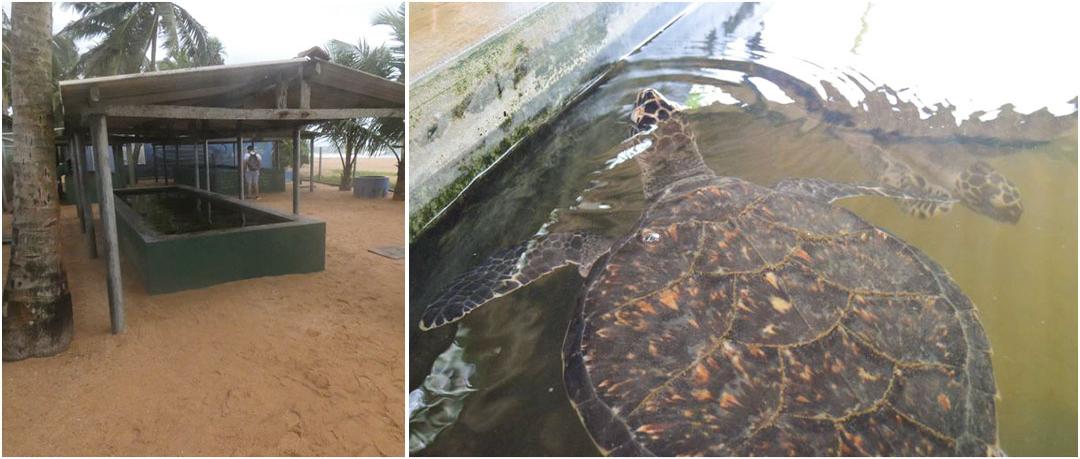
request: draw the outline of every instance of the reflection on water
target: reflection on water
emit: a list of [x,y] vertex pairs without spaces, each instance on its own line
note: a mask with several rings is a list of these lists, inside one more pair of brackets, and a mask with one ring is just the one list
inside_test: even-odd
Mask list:
[[287,222],[287,219],[253,209],[245,208],[221,199],[208,199],[198,194],[180,189],[171,188],[160,190],[134,190],[117,192],[117,196],[141,216],[152,229],[160,234],[181,234],[220,229],[226,229]]
[[[469,378],[475,370],[475,365],[463,361],[463,348],[453,342],[448,349],[441,354],[432,366],[421,387],[410,392],[409,402],[410,436],[409,448],[412,453],[426,448],[440,432],[451,425],[457,419],[467,395],[473,391],[470,385]],[[458,331],[458,339],[466,339],[468,332],[467,327],[460,327]]]
[[[457,206],[412,244],[410,291],[413,323],[440,286],[494,252],[528,238],[544,225],[554,232],[584,228],[613,236],[630,231],[645,204],[635,162],[618,162],[618,144],[629,134],[628,113],[637,89],[651,86],[687,106],[701,152],[714,171],[769,186],[786,177],[819,177],[839,181],[881,182],[949,194],[961,203],[924,216],[900,203],[881,198],[850,199],[840,204],[915,245],[947,269],[976,304],[990,336],[999,391],[998,422],[1002,448],[1011,455],[1075,455],[1077,436],[1077,133],[1075,71],[1065,66],[1065,13],[1037,8],[980,6],[978,11],[936,11],[931,15],[897,4],[831,5],[826,19],[818,6],[787,3],[776,5],[702,5],[625,61],[615,73],[559,119],[536,134],[465,193]],[[562,390],[560,345],[582,282],[572,270],[564,270],[488,305],[464,320],[470,335],[458,341],[461,362],[475,366],[459,416],[419,453],[435,455],[511,454],[590,455],[597,454]],[[452,330],[419,334],[413,326],[411,370],[416,388],[448,345]]]

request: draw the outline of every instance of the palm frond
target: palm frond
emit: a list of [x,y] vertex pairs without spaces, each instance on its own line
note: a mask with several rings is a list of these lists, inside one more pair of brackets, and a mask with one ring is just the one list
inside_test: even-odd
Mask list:
[[[171,12],[175,22],[178,39],[178,51],[186,54],[190,57],[192,62],[198,65],[208,65],[222,56],[213,53],[210,47],[211,38],[206,28],[185,10],[178,6],[172,4]],[[220,41],[216,42],[220,49]]]
[[390,48],[393,56],[392,65],[398,71],[394,76],[388,75],[385,77],[399,81],[404,81],[405,63],[405,3],[401,3],[396,11],[387,8],[376,14],[374,21],[374,25],[385,25],[391,27],[395,38],[396,44]]
[[[318,130],[323,138],[327,139],[338,148],[342,166],[348,169],[357,154],[373,156],[387,150],[391,151],[399,161],[399,167],[402,167],[400,151],[404,141],[404,118],[367,118],[334,121],[320,124]],[[326,47],[335,63],[385,78],[404,81],[404,26],[405,4],[401,3],[396,11],[389,9],[379,12],[374,19],[375,25],[386,25],[392,28],[397,43],[392,46],[382,45],[374,47],[361,38],[355,45],[338,40],[331,40]],[[343,181],[343,187],[348,185]]]
[[108,3],[86,2],[77,2],[73,3],[65,3],[64,7],[79,13],[81,17],[65,26],[59,33],[68,36],[76,41],[96,38],[113,30],[115,26],[131,15],[133,10],[138,7],[138,3]]
[[404,44],[405,38],[405,3],[401,3],[396,10],[387,8],[375,14],[374,25],[386,25],[391,27],[397,42]]
[[75,75],[74,71],[79,58],[78,49],[73,39],[69,37],[57,34],[53,38],[53,67],[54,79],[58,81],[73,78]]
[[184,9],[172,3],[164,2],[139,2],[117,3],[91,2],[64,3],[64,7],[82,16],[65,27],[61,32],[64,37],[74,40],[99,40],[77,61],[76,71],[82,75],[93,76],[140,72],[153,67],[155,63],[148,58],[157,37],[161,37],[160,45],[174,62],[186,66],[197,66],[223,62],[220,41],[213,52],[208,48],[209,38],[207,30]]
[[160,25],[160,36],[164,37],[162,44],[166,50],[171,54],[180,52],[180,42],[176,16],[174,10],[174,4],[166,2],[157,2],[153,4],[154,13],[160,18],[159,27]]

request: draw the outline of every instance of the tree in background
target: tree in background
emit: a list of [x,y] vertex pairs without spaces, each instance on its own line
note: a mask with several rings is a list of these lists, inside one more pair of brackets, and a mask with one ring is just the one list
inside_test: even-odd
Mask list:
[[52,3],[27,3],[17,2],[12,4],[12,43],[19,52],[13,54],[11,72],[15,143],[13,165],[17,172],[13,187],[14,207],[12,230],[13,240],[3,295],[3,360],[15,360],[56,354],[68,349],[73,333],[72,301],[60,255],[59,217],[60,213],[57,189],[54,185],[56,172],[54,145],[53,105],[54,83],[47,77],[53,70]]
[[[319,131],[337,147],[342,164],[342,172],[339,190],[351,190],[352,180],[356,157],[361,153],[372,155],[379,153],[385,142],[379,138],[378,126],[382,119],[367,118],[332,121],[319,124]],[[372,46],[361,39],[357,45],[335,40],[328,43],[327,47],[333,62],[375,75],[385,77],[394,75],[397,70],[394,66],[393,52],[387,46]]]
[[[54,112],[59,109],[60,101],[58,82],[71,77],[78,57],[78,52],[74,41],[58,34],[52,37],[52,63],[50,77],[52,83],[53,91],[51,98]],[[2,83],[2,107],[3,115],[8,116],[12,115],[12,59],[15,53],[12,45],[13,37],[11,22],[6,12],[3,12],[2,43]],[[3,186],[5,191],[13,190],[14,172],[11,166],[12,156],[11,151],[4,151]],[[12,207],[12,197],[10,192],[5,192],[3,198],[3,210],[7,213]],[[9,121],[5,118],[5,125]]]
[[[370,156],[386,151],[392,152],[397,160],[397,179],[394,192],[394,200],[404,200],[404,118],[377,118],[344,120],[320,124],[319,130],[338,148],[343,167],[339,190],[350,190],[357,154],[364,153]],[[401,3],[397,10],[388,9],[378,13],[374,19],[376,25],[386,25],[392,27],[396,43],[392,46],[371,46],[362,39],[355,45],[333,39],[327,46],[333,62],[385,78],[397,81],[404,81],[404,28],[405,4]]]
[[185,54],[180,54],[172,56],[168,56],[158,62],[158,70],[170,70],[199,67],[213,65],[223,65],[226,53],[220,40],[216,37],[210,36],[207,43],[210,52],[205,56],[209,59],[205,61],[199,61]]
[[59,33],[74,40],[101,39],[79,58],[76,68],[78,74],[89,77],[143,72],[158,69],[157,50],[162,46],[170,59],[187,61],[196,65],[209,65],[213,62],[222,60],[220,54],[215,55],[207,30],[184,9],[172,3],[162,2],[131,2],[125,3],[75,2],[64,5],[82,16],[68,25]]
[[376,14],[374,25],[385,25],[391,27],[394,37],[395,44],[390,47],[393,57],[391,64],[397,71],[396,75],[388,78],[400,82],[404,82],[405,62],[405,3],[401,3],[396,11],[388,8]]
[[355,168],[355,161],[359,153],[366,151],[370,153],[378,150],[374,149],[375,139],[375,133],[371,130],[372,119],[351,119],[321,123],[319,129],[322,135],[333,143],[338,151],[342,166],[342,171],[339,184],[339,190],[347,191],[351,189],[353,176]]
[[[68,77],[79,75],[88,77],[135,73],[165,69],[189,68],[224,64],[224,50],[221,41],[208,34],[207,30],[184,9],[172,3],[164,2],[130,2],[126,3],[74,2],[63,5],[80,14],[80,18],[68,24],[57,35],[71,41],[88,39],[100,40],[77,59]],[[143,151],[143,144],[133,144],[124,154],[131,174],[139,151]],[[156,59],[160,41],[167,54],[163,60]]]
[[[378,121],[378,126],[375,128],[387,149],[393,153],[397,161],[397,178],[394,191],[394,199],[404,201],[405,197],[404,127],[404,118],[386,118]],[[388,8],[376,15],[375,24],[388,26],[392,29],[396,43],[390,47],[392,55],[392,65],[397,73],[392,79],[404,83],[405,73],[405,3],[401,3],[396,11]]]
[[[284,140],[277,143],[277,152],[279,164],[286,165],[292,165],[293,144],[292,140]],[[300,165],[305,165],[309,163],[310,153],[310,148],[306,140],[300,142],[300,149],[301,153],[300,160]]]
[[[72,78],[74,74],[75,65],[79,58],[77,46],[71,38],[56,33],[52,38],[52,66],[50,75],[56,89],[53,99],[54,103],[58,103],[59,95],[57,83],[62,80]],[[11,78],[12,58],[14,54],[12,47],[12,31],[10,19],[4,11],[3,16],[3,38],[2,63],[3,78],[3,113],[10,115],[12,108],[11,103]]]

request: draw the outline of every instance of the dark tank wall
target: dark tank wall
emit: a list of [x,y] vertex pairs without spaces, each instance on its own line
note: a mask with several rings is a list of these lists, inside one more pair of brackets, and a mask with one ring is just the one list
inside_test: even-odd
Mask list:
[[[136,267],[137,276],[148,293],[154,294],[201,288],[221,283],[258,277],[323,271],[325,264],[325,222],[281,213],[271,209],[253,206],[241,201],[183,186],[171,186],[147,189],[116,191],[117,227],[122,256]],[[192,195],[192,206],[199,205],[239,206],[246,212],[265,213],[274,220],[284,222],[180,234],[161,234],[124,201],[125,194],[182,190]]]

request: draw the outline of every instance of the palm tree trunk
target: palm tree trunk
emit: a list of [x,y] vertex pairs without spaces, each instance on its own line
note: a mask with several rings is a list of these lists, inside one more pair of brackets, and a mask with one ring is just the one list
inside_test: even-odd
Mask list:
[[155,12],[155,16],[153,28],[151,32],[152,36],[151,41],[151,67],[154,71],[158,71],[158,65],[156,57],[157,47],[157,38],[158,32],[159,22]]
[[405,199],[405,164],[402,157],[399,156],[397,162],[397,176],[393,194],[393,200],[404,201]]
[[13,57],[12,73],[13,87],[15,148],[13,166],[16,172],[13,193],[14,197],[13,240],[3,297],[3,360],[13,360],[52,355],[66,350],[70,343],[73,330],[72,302],[60,256],[59,211],[58,191],[54,185],[56,174],[52,104],[53,86],[49,78],[52,62],[52,4],[14,2],[12,8],[14,49],[20,50]]
[[347,136],[346,145],[344,155],[343,168],[339,184],[339,191],[347,191],[351,190],[351,182],[352,172],[355,155],[353,150],[355,146],[355,139],[351,136]]

